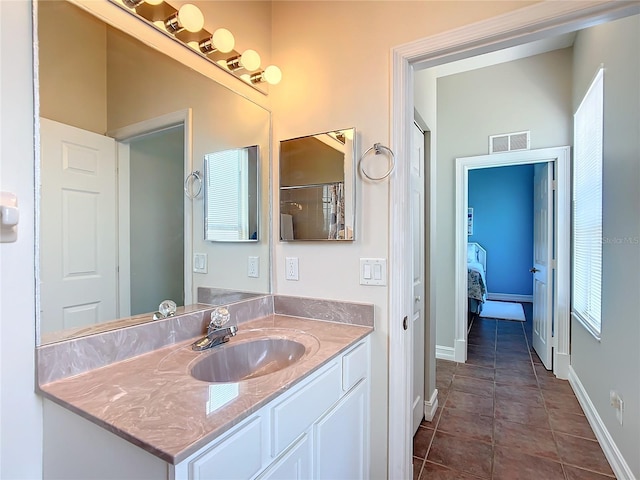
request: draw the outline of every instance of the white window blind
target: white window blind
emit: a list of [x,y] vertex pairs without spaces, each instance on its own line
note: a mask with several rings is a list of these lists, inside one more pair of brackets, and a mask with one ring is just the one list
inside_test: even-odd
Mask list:
[[207,160],[215,164],[215,168],[208,168],[206,182],[207,182],[206,239],[211,240],[234,241],[248,238],[248,210],[247,206],[248,186],[248,149],[234,149],[207,155]]
[[601,328],[602,240],[602,175],[603,151],[603,69],[600,69],[577,110],[574,116],[574,161],[573,184],[573,277],[572,295],[573,299],[572,313],[596,338],[600,338]]

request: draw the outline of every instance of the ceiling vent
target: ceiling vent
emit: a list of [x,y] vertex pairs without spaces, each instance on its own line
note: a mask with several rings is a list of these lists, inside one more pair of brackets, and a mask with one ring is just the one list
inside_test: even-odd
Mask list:
[[505,134],[489,136],[489,154],[530,149],[530,134],[529,130],[524,132],[520,132]]

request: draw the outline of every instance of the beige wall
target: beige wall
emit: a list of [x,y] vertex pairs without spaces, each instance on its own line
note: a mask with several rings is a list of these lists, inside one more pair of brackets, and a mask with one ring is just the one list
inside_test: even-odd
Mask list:
[[40,98],[40,116],[100,134],[105,134],[107,127],[107,59],[106,50],[107,42],[106,25],[80,9],[65,2],[53,1],[40,1],[38,5],[39,63],[41,83]]
[[[390,48],[398,45],[526,6],[525,2],[410,2],[398,1],[364,2],[310,2],[273,2],[273,61],[283,69],[283,81],[271,93],[274,116],[274,141],[354,126],[357,132],[357,151],[362,152],[377,142],[389,145]],[[388,292],[386,287],[359,285],[359,257],[389,257],[389,181],[369,183],[357,177],[356,242],[334,244],[320,243],[291,244],[276,241],[274,259],[275,293],[368,302],[375,304],[376,330],[372,339],[373,356],[372,409],[372,478],[385,478],[387,470],[387,393],[389,320],[387,316]],[[300,281],[285,281],[284,266],[286,256],[299,257]],[[277,171],[277,151],[274,151],[274,170]]]
[[[578,34],[574,47],[573,110],[577,108],[600,65],[604,66],[603,228],[602,329],[601,341],[595,340],[579,322],[572,321],[571,364],[605,425],[636,478],[640,478],[640,358],[640,324],[637,319],[640,308],[640,219],[638,212],[640,201],[640,122],[639,117],[640,95],[640,58],[637,51],[640,40],[640,15],[584,30]],[[609,406],[609,390],[618,391],[625,403],[623,426],[616,421],[614,409]]]
[[17,243],[0,243],[0,478],[23,480],[42,478],[42,399],[35,394],[34,378],[35,308],[34,254],[35,248],[34,230],[35,226],[34,203],[35,199],[33,118],[34,114],[31,34],[31,5],[27,2],[2,2],[0,9],[0,189],[17,194],[20,213]]
[[571,89],[572,67],[572,49],[568,48],[518,60],[437,79],[437,173],[436,212],[437,250],[437,290],[436,297],[437,313],[436,342],[438,346],[453,347],[455,332],[454,312],[455,308],[455,158],[488,154],[488,137],[491,135],[530,130],[531,149],[572,145]]

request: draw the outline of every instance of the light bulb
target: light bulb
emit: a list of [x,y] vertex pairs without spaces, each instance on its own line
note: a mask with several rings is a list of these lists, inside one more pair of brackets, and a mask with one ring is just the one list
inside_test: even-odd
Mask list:
[[232,51],[235,46],[235,39],[233,35],[228,29],[220,28],[215,31],[212,37],[212,41],[214,45],[215,49],[223,53],[227,53]]
[[264,80],[268,83],[272,85],[276,85],[281,81],[282,77],[281,70],[277,66],[273,65],[268,65],[265,69],[263,73]]
[[190,32],[199,32],[204,26],[204,16],[198,7],[192,4],[185,4],[178,10],[178,18],[180,23],[184,29]]
[[165,20],[165,28],[171,33],[176,34],[184,30],[186,30],[193,33],[198,32],[204,27],[204,16],[197,6],[190,4],[184,4],[177,12]]
[[145,2],[151,5],[159,5],[163,3],[165,1],[163,0],[144,0]]
[[351,140],[353,140],[353,129],[346,129],[348,130],[343,130],[342,132],[346,138],[346,139]]
[[247,73],[240,75],[240,79],[248,83],[251,83],[251,80],[252,76]]
[[249,71],[253,71],[259,68],[261,59],[259,55],[256,51],[248,49],[243,52],[240,58],[240,63],[242,67]]

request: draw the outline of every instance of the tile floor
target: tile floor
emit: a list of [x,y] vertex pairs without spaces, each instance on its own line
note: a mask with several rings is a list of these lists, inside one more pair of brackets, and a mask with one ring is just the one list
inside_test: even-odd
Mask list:
[[414,438],[413,479],[464,479],[610,480],[614,475],[599,445],[568,382],[557,379],[544,368],[531,346],[531,304],[524,304],[527,322],[485,319],[475,319],[469,334],[468,360],[466,364],[437,360],[436,373],[439,407],[432,422],[423,421]]

